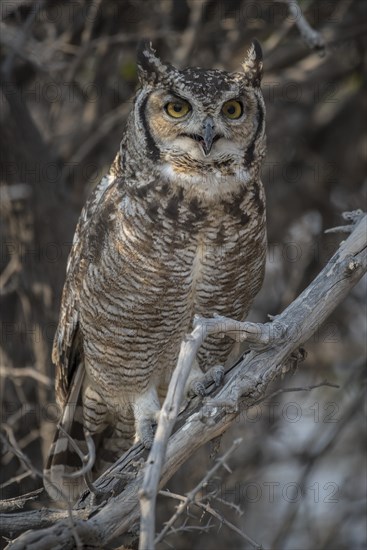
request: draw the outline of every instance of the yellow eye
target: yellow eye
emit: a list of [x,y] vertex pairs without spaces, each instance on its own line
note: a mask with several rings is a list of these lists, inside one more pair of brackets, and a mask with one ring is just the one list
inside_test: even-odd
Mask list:
[[191,107],[189,103],[182,100],[177,100],[175,101],[169,102],[165,107],[165,109],[168,114],[169,115],[174,118],[180,118],[185,116],[191,109]]
[[234,120],[240,118],[243,112],[243,108],[242,103],[236,100],[228,100],[230,101],[225,102],[223,106],[222,107],[222,112],[224,116],[230,119]]

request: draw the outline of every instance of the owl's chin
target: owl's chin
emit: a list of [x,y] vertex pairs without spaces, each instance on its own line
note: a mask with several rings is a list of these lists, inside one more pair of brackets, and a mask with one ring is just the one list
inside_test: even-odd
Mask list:
[[221,169],[220,163],[211,165],[209,164],[204,165],[194,160],[190,162],[189,156],[185,155],[185,162],[166,162],[161,167],[161,177],[173,187],[178,186],[188,189],[193,195],[200,196],[207,199],[215,199],[235,192],[240,187],[248,182],[250,178],[249,172],[242,167],[234,167],[233,170],[228,171],[228,167]]
[[204,136],[203,136],[199,134],[182,134],[182,137],[186,137],[190,139],[195,142],[199,147],[201,152],[204,157],[205,158],[211,155],[212,148],[217,141],[223,137],[223,136],[217,134],[213,136],[209,143],[205,140]]
[[202,163],[208,164],[212,163],[216,156],[218,146],[224,139],[221,135],[216,135],[211,146],[210,151],[206,146],[205,142],[202,136],[198,134],[182,134],[173,141],[167,149],[168,157],[176,159],[180,162],[179,158],[185,158],[189,157],[194,161],[198,161]]
[[190,134],[184,134],[179,136],[167,145],[162,146],[165,152],[164,158],[167,162],[174,165],[181,166],[185,165],[200,172],[200,169],[205,170],[213,166],[217,167],[224,162],[227,166],[232,165],[241,165],[243,162],[243,146],[218,134],[214,137],[210,152],[207,151],[200,135]]

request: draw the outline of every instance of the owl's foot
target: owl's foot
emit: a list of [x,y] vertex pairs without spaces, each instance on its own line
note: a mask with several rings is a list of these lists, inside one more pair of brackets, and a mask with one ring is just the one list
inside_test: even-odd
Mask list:
[[212,381],[214,381],[215,387],[219,387],[222,383],[224,378],[225,370],[224,372],[224,367],[221,365],[218,365],[214,366],[210,369],[209,370],[207,374],[211,377]]
[[224,376],[224,367],[221,365],[216,365],[211,368],[204,374],[201,377],[193,379],[190,384],[189,393],[200,396],[205,397],[207,393],[206,387],[214,381],[215,387],[220,386],[223,380]]
[[159,417],[160,409],[159,401],[155,387],[151,387],[145,392],[136,397],[132,405],[135,421],[135,428],[136,432],[135,439],[135,443],[141,442],[145,448],[150,449],[152,446],[154,438],[154,427],[156,424]]
[[139,433],[137,433],[137,440],[143,444],[146,449],[150,449],[152,446],[154,438],[154,431],[152,421],[149,419],[145,419],[147,420],[142,421],[139,426]]

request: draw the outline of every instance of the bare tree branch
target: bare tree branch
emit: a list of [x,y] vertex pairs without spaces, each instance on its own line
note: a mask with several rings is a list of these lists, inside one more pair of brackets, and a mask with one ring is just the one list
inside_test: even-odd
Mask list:
[[322,54],[324,54],[326,45],[323,36],[317,31],[313,29],[305,17],[297,1],[295,0],[282,0],[287,3],[290,16],[293,18],[303,39],[308,46],[310,48],[318,51]]
[[[181,426],[169,439],[158,487],[163,486],[188,458],[202,445],[226,431],[241,410],[251,407],[265,395],[268,385],[282,372],[285,359],[312,335],[360,279],[367,269],[367,216],[363,216],[349,237],[344,241],[319,275],[287,309],[275,319],[276,331],[271,345],[259,350],[252,350],[226,374],[224,386],[211,398],[192,411]],[[88,519],[75,521],[74,528],[83,544],[93,539],[94,543],[107,544],[130,529],[139,517],[139,492],[145,474],[140,461],[145,452],[141,445],[136,445],[115,463],[95,484],[98,489],[104,492],[106,502],[99,503],[99,508],[91,508],[91,495],[87,491],[74,508],[78,517],[78,510],[89,508]],[[72,548],[75,540],[69,524],[57,522],[48,528],[25,533],[11,543],[11,549],[43,550],[52,547]],[[171,418],[172,410],[161,414],[167,423]],[[178,372],[171,382],[173,388],[177,382]],[[188,348],[189,357],[194,359],[194,353]],[[36,530],[39,524],[35,521],[33,526]]]
[[157,429],[152,448],[147,461],[145,477],[141,493],[141,523],[140,550],[147,550],[154,547],[155,503],[161,471],[169,437],[172,432],[182,401],[185,386],[198,350],[208,334],[217,334],[226,333],[238,341],[245,340],[264,344],[268,344],[270,340],[269,326],[245,322],[243,323],[219,316],[214,319],[205,319],[196,317],[194,321],[194,330],[182,343],[177,365],[172,377],[166,397],[161,410]]
[[23,495],[22,496],[8,499],[0,500],[0,510],[5,511],[9,511],[23,508],[26,503],[33,500],[37,499],[45,490],[42,488]]
[[20,378],[27,377],[31,378],[48,387],[52,387],[52,383],[50,378],[37,371],[35,368],[29,366],[21,368],[7,367],[0,365],[0,376],[14,378]]

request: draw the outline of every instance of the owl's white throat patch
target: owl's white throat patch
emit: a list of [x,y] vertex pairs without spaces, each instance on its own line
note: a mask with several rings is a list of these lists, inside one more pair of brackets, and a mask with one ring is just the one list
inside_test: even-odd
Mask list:
[[181,135],[171,142],[169,147],[163,146],[163,158],[165,159],[160,168],[162,178],[172,185],[179,185],[191,190],[196,195],[211,197],[235,192],[238,187],[249,181],[250,174],[243,165],[243,148],[232,141],[222,137],[216,140],[213,144],[210,154],[204,155],[199,143],[188,136]]
[[184,168],[171,162],[167,162],[161,166],[161,177],[171,185],[178,185],[191,190],[195,194],[211,197],[221,196],[235,192],[239,187],[250,180],[250,174],[244,167],[235,167],[233,171],[233,175],[229,175],[210,164],[205,170],[205,166],[199,169],[194,166]]

